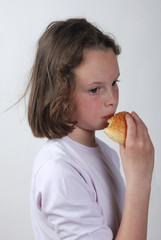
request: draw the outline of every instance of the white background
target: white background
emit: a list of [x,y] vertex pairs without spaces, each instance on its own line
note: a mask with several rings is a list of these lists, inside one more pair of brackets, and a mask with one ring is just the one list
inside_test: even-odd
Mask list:
[[[90,21],[97,24],[104,32],[111,32],[122,47],[122,53],[119,57],[120,70],[121,74],[120,79],[120,102],[118,111],[125,110],[130,111],[134,110],[140,115],[147,125],[156,150],[155,166],[153,179],[148,228],[148,240],[161,240],[161,230],[161,149],[159,146],[161,142],[161,29],[161,0],[95,0],[58,0],[0,0],[0,113],[12,104],[20,97],[24,90],[28,80],[30,70],[32,65],[37,41],[41,34],[49,23],[54,20],[65,19],[71,17],[85,17]],[[4,114],[0,114],[0,239],[7,240],[26,240],[33,239],[32,228],[30,218],[29,198],[30,192],[30,183],[33,160],[46,139],[37,139],[33,137],[30,129],[27,123],[27,118],[25,112],[24,102],[21,103]],[[98,132],[97,136],[119,151],[118,146],[106,137],[103,132]]]

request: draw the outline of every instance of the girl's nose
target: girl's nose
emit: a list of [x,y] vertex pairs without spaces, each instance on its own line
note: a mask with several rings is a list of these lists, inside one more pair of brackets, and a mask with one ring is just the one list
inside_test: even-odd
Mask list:
[[104,101],[105,107],[114,106],[116,106],[118,103],[118,89],[116,90],[109,90],[106,94]]

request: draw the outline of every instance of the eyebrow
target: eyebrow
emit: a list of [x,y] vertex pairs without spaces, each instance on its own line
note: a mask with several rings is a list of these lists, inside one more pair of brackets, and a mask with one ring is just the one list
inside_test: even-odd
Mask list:
[[[94,84],[97,85],[103,83],[102,81],[96,81],[92,82],[88,85],[90,86]],[[113,79],[116,80],[119,78],[120,74],[119,72],[116,78]]]

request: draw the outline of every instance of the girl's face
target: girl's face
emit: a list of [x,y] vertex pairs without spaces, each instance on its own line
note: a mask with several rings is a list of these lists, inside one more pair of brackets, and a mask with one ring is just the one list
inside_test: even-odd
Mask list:
[[76,84],[75,95],[75,110],[73,115],[73,119],[77,121],[77,127],[84,130],[93,131],[102,129],[107,127],[107,119],[111,117],[115,113],[118,103],[118,85],[117,85],[119,74],[119,68],[116,56],[112,49],[107,50],[109,51],[97,50],[88,50],[90,49],[84,51],[84,57],[82,63],[77,67],[74,70]]

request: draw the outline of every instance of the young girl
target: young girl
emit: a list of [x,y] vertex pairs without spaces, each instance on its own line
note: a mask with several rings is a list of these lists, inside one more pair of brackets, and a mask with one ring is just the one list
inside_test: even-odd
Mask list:
[[34,163],[32,178],[31,201],[31,211],[35,240],[56,240],[60,239],[73,240],[130,240],[145,240],[147,232],[148,209],[152,175],[154,159],[154,149],[145,125],[135,112],[125,117],[128,125],[126,144],[120,146],[120,153],[126,179],[126,191],[119,169],[119,160],[115,151],[95,137],[95,131],[107,127],[107,121],[116,111],[118,103],[118,86],[119,68],[116,56],[120,53],[120,48],[111,37],[104,34],[98,29],[84,19],[67,19],[69,20],[53,22],[49,25],[39,41],[37,53],[30,81],[26,91],[31,87],[28,110],[28,121],[35,137],[45,137],[49,139],[38,154]]

